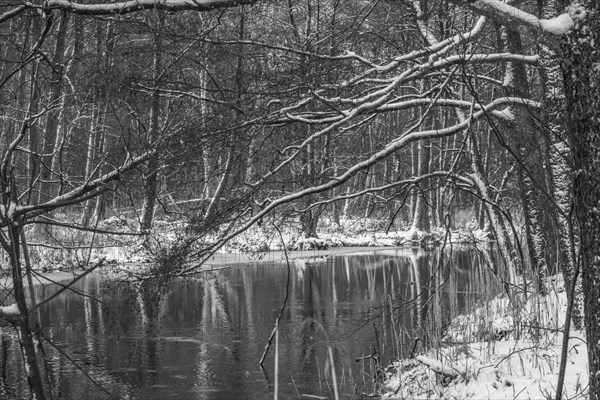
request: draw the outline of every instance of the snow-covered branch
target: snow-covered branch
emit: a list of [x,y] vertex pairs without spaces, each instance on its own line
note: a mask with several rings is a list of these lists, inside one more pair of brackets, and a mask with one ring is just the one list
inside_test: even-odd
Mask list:
[[564,36],[575,27],[575,20],[584,17],[584,13],[579,8],[574,6],[570,7],[569,12],[561,14],[554,18],[550,19],[539,18],[532,14],[499,0],[479,0],[475,1],[469,0],[451,0],[455,3],[462,6],[466,6],[476,12],[489,17],[507,25],[524,27],[532,31],[547,34],[558,36]]
[[203,37],[202,42],[221,45],[251,45],[272,50],[276,50],[323,60],[334,61],[352,60],[357,61],[372,67],[377,67],[374,63],[366,58],[350,50],[345,50],[342,54],[336,55],[331,55],[316,53],[278,44],[262,42],[255,40],[216,40]]
[[309,207],[298,211],[302,211],[331,203],[336,201],[357,198],[366,195],[384,191],[401,186],[411,187],[418,185],[422,182],[438,178],[442,178],[448,181],[452,181],[457,183],[461,183],[463,187],[475,188],[472,178],[449,171],[435,171],[424,175],[375,187],[371,187],[364,190],[337,196],[313,203]]
[[[429,98],[413,98],[415,99],[391,101],[372,110],[373,113],[380,113],[405,110],[426,105],[433,105],[440,107],[458,108],[467,110],[473,107],[477,110],[481,109],[479,104],[473,105],[473,102],[464,100],[440,98],[441,99]],[[350,110],[344,110],[340,113],[326,112],[309,112],[298,114],[286,114],[286,117],[277,119],[277,123],[292,122],[299,122],[313,124],[328,124],[339,121],[350,115]],[[537,109],[541,108],[541,103],[537,101],[526,99],[520,99],[523,101],[516,101],[515,104]],[[491,114],[504,120],[512,120],[512,116],[507,109],[502,110],[494,110]]]
[[76,202],[84,201],[89,194],[92,198],[96,193],[94,192],[104,187],[109,183],[120,179],[121,176],[128,171],[142,164],[156,154],[157,149],[153,148],[135,157],[129,158],[118,167],[104,174],[97,178],[90,180],[83,184],[69,191],[43,203],[39,204],[20,206],[15,210],[15,215],[27,215],[29,218],[38,216],[50,210],[58,208]]
[[478,36],[482,31],[485,24],[486,18],[482,16],[469,32],[459,33],[434,45],[413,51],[407,54],[396,57],[394,60],[386,64],[375,67],[364,72],[364,73],[349,81],[347,85],[351,85],[364,79],[369,76],[376,74],[384,74],[394,70],[403,63],[428,55],[445,53],[448,47],[456,46],[460,44],[464,44],[469,42]]
[[[374,109],[383,105],[390,97],[393,92],[401,86],[425,77],[432,73],[458,65],[465,65],[518,61],[528,64],[535,65],[538,61],[539,57],[536,55],[526,55],[510,53],[494,53],[490,54],[480,53],[474,54],[458,54],[439,59],[431,63],[427,61],[421,64],[418,64],[381,83],[387,83],[383,86],[377,87],[358,98],[351,99],[337,98],[328,98],[321,96],[320,100],[324,100],[330,103],[344,103],[358,106],[356,112],[361,113],[369,109]],[[353,86],[367,82],[365,81],[354,81]],[[349,110],[346,114],[346,118],[352,114]]]
[[[477,120],[494,110],[513,103],[522,104],[527,104],[528,99],[504,97],[493,101],[472,114],[470,118],[448,127],[407,133],[388,143],[381,149],[362,161],[356,163],[337,176],[333,177],[324,183],[312,186],[277,198],[268,203],[264,203],[262,210],[254,215],[240,226],[230,231],[205,249],[204,257],[210,257],[227,242],[247,230],[268,214],[283,205],[291,203],[303,198],[335,188],[347,182],[358,173],[367,169],[410,144],[416,141],[438,138],[454,135],[468,128],[472,122]],[[300,151],[298,150],[272,170],[280,170],[282,166],[290,163],[294,156]],[[187,275],[199,266],[192,266],[180,272]],[[471,186],[471,179],[465,177],[467,185]]]
[[25,6],[31,8],[53,9],[62,10],[78,14],[86,15],[124,14],[151,9],[158,9],[172,12],[188,10],[203,11],[209,11],[214,9],[234,7],[242,5],[250,5],[256,3],[258,0],[134,0],[119,2],[108,2],[92,4],[84,4],[67,0],[49,0],[41,5],[37,5],[29,2]]

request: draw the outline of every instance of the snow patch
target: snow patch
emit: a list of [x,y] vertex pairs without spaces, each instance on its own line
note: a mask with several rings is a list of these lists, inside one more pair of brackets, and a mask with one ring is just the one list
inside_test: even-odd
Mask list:
[[539,22],[540,27],[546,32],[551,33],[555,35],[560,36],[567,34],[574,26],[574,22],[572,18],[569,14],[565,13],[558,16],[554,18],[547,20],[541,19]]
[[7,306],[0,306],[0,314],[10,315],[12,316],[16,316],[20,315],[20,312],[16,303],[14,303]]
[[[553,398],[558,374],[562,342],[562,326],[567,306],[564,284],[560,275],[546,279],[547,294],[543,296],[531,296],[517,311],[523,318],[514,319],[511,315],[515,310],[505,295],[496,298],[468,314],[454,318],[445,338],[451,345],[429,351],[413,359],[396,361],[386,369],[385,391],[381,398],[401,398],[424,399],[433,398],[456,399],[474,398],[481,399],[534,399]],[[587,395],[588,378],[587,353],[584,331],[571,331],[567,367],[565,378],[565,399],[584,399]],[[498,337],[496,332],[508,332],[507,336]],[[520,338],[511,332],[521,329]]]

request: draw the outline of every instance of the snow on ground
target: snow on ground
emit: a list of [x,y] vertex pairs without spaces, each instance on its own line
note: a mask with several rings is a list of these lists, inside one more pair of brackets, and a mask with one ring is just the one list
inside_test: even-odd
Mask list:
[[0,306],[0,314],[10,315],[14,315],[15,316],[20,314],[20,312],[16,303],[13,303],[7,306]]
[[[567,303],[561,280],[554,277],[548,281],[549,292],[544,296],[532,296],[515,308],[505,294],[476,309],[471,314],[458,317],[452,321],[444,338],[445,345],[411,359],[396,362],[388,369],[383,398],[388,399],[533,399],[545,399],[554,398],[558,376],[562,343],[562,329]],[[587,351],[584,333],[580,331],[572,331],[570,337],[563,399],[586,399],[588,382]]]
[[[485,242],[490,240],[489,233],[482,230],[465,229],[448,231],[441,229],[435,229],[430,232],[403,230],[387,230],[386,221],[370,219],[360,219],[356,220],[342,219],[339,225],[324,218],[317,232],[317,237],[304,237],[300,232],[299,227],[291,225],[282,230],[283,241],[288,250],[320,250],[338,247],[375,247],[398,246],[427,246],[440,244],[445,241],[455,243],[470,243]],[[223,248],[224,252],[233,252],[252,253],[281,250],[283,246],[278,233],[268,227],[262,227],[254,226],[229,243]]]
[[[279,227],[283,237],[282,241],[278,231],[270,224],[256,225],[244,232],[221,248],[217,254],[238,254],[240,259],[257,260],[264,258],[266,254],[283,250],[284,245],[288,251],[313,251],[354,247],[370,247],[374,248],[404,246],[414,246],[429,247],[441,244],[445,241],[455,243],[478,243],[491,240],[485,232],[461,225],[465,229],[448,231],[439,229],[427,233],[419,231],[415,232],[399,229],[389,229],[389,221],[370,218],[361,218],[355,219],[341,218],[339,225],[326,217],[320,219],[316,237],[304,238],[298,222],[290,221]],[[62,249],[55,249],[44,246],[30,245],[30,257],[35,268],[44,272],[59,271],[80,271],[102,259],[108,264],[131,265],[149,263],[154,260],[154,255],[167,248],[178,239],[177,232],[186,226],[182,221],[156,221],[155,226],[149,236],[138,236],[139,226],[137,221],[121,216],[113,216],[98,223],[97,229],[119,233],[115,236],[90,234],[86,236],[74,237],[67,231],[56,230],[53,234],[66,247]],[[217,239],[208,236],[203,239],[208,243]],[[92,240],[95,247],[91,249],[85,245]]]
[[[394,363],[395,372],[390,374],[386,386],[387,392],[381,397],[387,399],[467,399],[541,399],[554,398],[560,359],[561,335],[553,335],[551,340],[539,342],[531,339],[481,342],[468,344],[458,347],[445,348],[427,356],[417,357],[417,359]],[[568,363],[565,379],[564,399],[585,399],[588,382],[587,375],[587,356],[585,344],[580,332],[576,332],[571,335]],[[435,372],[437,366],[441,366],[451,371]]]

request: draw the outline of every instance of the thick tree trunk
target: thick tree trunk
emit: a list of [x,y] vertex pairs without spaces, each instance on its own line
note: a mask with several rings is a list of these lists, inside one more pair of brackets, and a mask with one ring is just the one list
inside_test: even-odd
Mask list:
[[600,301],[600,224],[600,53],[597,48],[600,41],[600,3],[594,0],[588,0],[579,2],[578,7],[585,7],[585,17],[561,45],[564,55],[563,69],[567,101],[567,119],[569,134],[572,144],[575,173],[574,198],[575,211],[580,231],[580,249],[585,312],[586,339],[588,350],[589,374],[589,395],[591,400],[600,399]]
[[[547,248],[548,238],[550,234],[549,225],[545,216],[556,211],[552,207],[548,207],[548,201],[543,194],[547,191],[542,162],[542,158],[534,116],[531,111],[520,107],[510,107],[510,113],[514,118],[508,125],[508,134],[514,144],[513,150],[518,158],[517,174],[524,217],[526,246],[527,252],[526,257],[530,262],[532,270],[532,278],[537,280],[539,289],[543,289],[543,280],[547,276],[549,260],[547,258],[550,253]],[[521,62],[512,62],[507,64],[504,76],[504,89],[507,96],[515,96],[525,98],[530,98],[529,84],[525,65]],[[524,53],[520,33],[505,27],[498,28],[500,47],[503,51],[507,51],[518,54]]]
[[[573,175],[572,168],[569,164],[572,157],[572,144],[568,137],[569,122],[565,117],[567,100],[565,90],[565,83],[561,63],[562,56],[558,53],[558,49],[541,40],[539,44],[540,66],[540,75],[542,86],[545,132],[548,149],[545,162],[549,167],[547,173],[550,183],[550,190],[555,204],[561,212],[551,214],[553,229],[549,229],[558,245],[556,262],[561,270],[565,283],[565,287],[571,287],[571,282],[576,269],[575,252],[575,244],[572,239],[572,222],[570,217],[573,200]],[[543,1],[543,7],[540,11],[543,18],[552,18],[557,16],[559,7],[554,0]],[[583,305],[575,299],[572,317],[575,328],[582,328],[583,310]],[[569,302],[573,293],[567,291]]]
[[[25,284],[23,280],[23,271],[21,263],[20,244],[21,233],[22,227],[18,221],[11,220],[6,232],[8,236],[4,236],[1,240],[2,247],[8,255],[12,272],[13,286],[13,293],[18,310],[18,315],[10,321],[15,327],[18,333],[20,347],[24,356],[26,376],[31,392],[32,398],[36,400],[46,400],[46,395],[42,375],[39,366],[35,343],[32,331],[30,327],[30,322],[28,308],[25,291]],[[12,198],[11,191],[14,195],[14,185],[12,189],[6,190],[6,186],[10,187],[13,183],[8,183],[2,182],[2,190]],[[14,198],[7,201],[7,196],[2,203],[15,202]]]

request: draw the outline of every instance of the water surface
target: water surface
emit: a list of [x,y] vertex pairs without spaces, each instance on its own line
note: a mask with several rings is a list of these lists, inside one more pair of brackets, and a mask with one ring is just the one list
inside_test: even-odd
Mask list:
[[[77,292],[66,292],[43,308],[39,316],[47,358],[49,379],[58,399],[273,399],[275,352],[271,347],[262,370],[258,364],[287,293],[288,298],[279,328],[279,399],[298,399],[307,395],[333,399],[335,380],[341,398],[359,398],[361,393],[372,393],[377,380],[377,371],[396,357],[406,357],[413,348],[415,337],[422,338],[425,346],[433,343],[451,318],[499,291],[499,283],[480,251],[462,249],[426,251],[418,249],[395,249],[361,254],[293,261],[289,269],[281,262],[237,265],[230,268],[160,284],[150,282],[144,285],[115,281],[101,273],[87,277],[77,284]],[[10,327],[1,327],[0,376],[0,398],[28,398],[17,337]],[[47,297],[59,289],[54,286],[38,287],[37,298]]]

